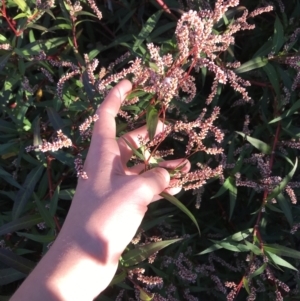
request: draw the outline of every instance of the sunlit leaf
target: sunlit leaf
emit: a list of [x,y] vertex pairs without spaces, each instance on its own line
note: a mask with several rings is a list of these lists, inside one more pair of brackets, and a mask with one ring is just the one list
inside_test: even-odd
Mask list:
[[153,30],[157,23],[159,19],[162,14],[162,11],[160,10],[153,14],[145,23],[142,29],[138,35],[136,41],[132,47],[133,51],[136,51],[139,47],[150,34]]
[[293,266],[288,262],[275,254],[270,252],[265,249],[265,251],[270,259],[276,264],[293,270],[298,271],[298,269]]
[[158,114],[158,110],[154,107],[150,105],[149,105],[146,112],[146,118],[147,130],[149,135],[149,139],[152,141],[155,135],[158,122],[159,118]]
[[251,279],[263,273],[265,270],[267,266],[267,264],[265,263],[254,272],[249,276],[250,278]]
[[188,209],[185,205],[184,205],[175,197],[165,192],[162,192],[160,195],[164,198],[170,202],[174,205],[176,206],[190,218],[196,226],[199,233],[199,234],[201,233],[200,230],[198,223],[194,216]]
[[271,146],[270,146],[264,142],[258,139],[251,137],[250,136],[245,134],[242,132],[240,132],[236,131],[236,133],[240,135],[245,139],[252,145],[263,153],[266,154],[271,154],[272,149]]
[[156,252],[174,243],[178,242],[182,240],[180,237],[179,239],[175,239],[162,241],[151,243],[141,246],[136,247],[136,248],[125,253],[122,257],[124,266],[131,266],[139,263],[143,261]]
[[266,58],[260,57],[256,57],[243,64],[239,67],[235,69],[234,68],[235,73],[239,74],[247,72],[251,70],[257,69],[262,67],[266,65],[268,63],[268,59]]
[[264,250],[276,254],[280,256],[291,257],[291,258],[300,259],[300,251],[276,244],[265,244],[264,246]]

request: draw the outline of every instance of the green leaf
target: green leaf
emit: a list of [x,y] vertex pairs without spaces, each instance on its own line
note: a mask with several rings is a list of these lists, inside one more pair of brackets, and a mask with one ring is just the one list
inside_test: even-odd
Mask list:
[[22,189],[22,186],[15,180],[11,174],[7,172],[0,166],[0,178],[4,179],[5,181],[14,186],[20,189]]
[[292,227],[293,223],[293,218],[290,203],[285,196],[281,193],[279,193],[276,198],[277,201],[284,214],[286,218],[289,223],[290,227]]
[[140,149],[135,149],[128,140],[123,137],[120,138],[123,139],[133,152],[133,154],[139,158],[143,161],[145,161],[145,159],[144,155]]
[[47,107],[47,113],[50,121],[52,125],[55,130],[56,131],[61,130],[65,127],[65,123],[64,122],[57,112],[52,108],[51,107]]
[[23,0],[13,0],[14,4],[15,2],[19,8],[24,12],[26,11],[27,7],[27,5],[25,1]]
[[265,263],[260,267],[256,270],[256,271],[249,275],[250,279],[251,279],[263,273],[265,269],[267,266],[267,264]]
[[161,10],[159,11],[158,11],[149,18],[145,23],[142,29],[139,34],[138,33],[137,39],[132,48],[135,52],[139,47],[150,34],[152,32],[156,25],[163,11]]
[[248,252],[249,250],[249,249],[246,245],[232,241],[220,241],[210,240],[213,242],[219,247],[222,248],[235,252]]
[[16,231],[29,228],[36,225],[41,222],[43,222],[43,218],[38,214],[35,215],[25,216],[17,219],[1,226],[0,229],[0,236],[10,233],[16,232]]
[[41,235],[33,234],[22,232],[17,232],[18,235],[22,237],[25,237],[31,240],[38,242],[45,243],[49,243],[54,241],[56,237],[57,236],[51,235]]
[[9,53],[7,53],[4,55],[0,57],[0,73],[4,67],[5,67],[8,60],[12,54],[10,51]]
[[230,179],[229,191],[230,199],[230,207],[229,220],[231,220],[234,209],[236,204],[237,192],[236,181],[234,177],[229,177]]
[[138,285],[138,288],[140,292],[140,293],[139,297],[141,301],[149,301],[153,300],[153,299],[155,295],[154,293],[149,293],[145,291],[140,287]]
[[268,64],[263,67],[263,69],[267,75],[276,94],[276,96],[279,100],[280,98],[280,88],[279,90],[280,85],[280,81],[277,73],[276,70],[270,62]]
[[35,265],[35,263],[18,255],[14,253],[10,250],[1,248],[0,251],[0,261],[6,265],[17,270],[18,271],[25,274],[29,274],[31,272]]
[[285,118],[289,117],[300,108],[300,100],[297,100],[292,106],[292,107],[284,112],[281,116],[277,117],[269,122],[269,124],[271,124],[281,120]]
[[0,155],[3,155],[12,151],[18,143],[17,141],[12,141],[14,142],[10,142],[0,145]]
[[266,154],[271,154],[272,149],[271,146],[270,146],[264,142],[258,139],[254,138],[251,137],[241,132],[236,131],[236,133],[240,135],[245,139],[252,145],[263,153]]
[[22,189],[20,189],[16,195],[16,196],[12,212],[12,216],[13,220],[16,220],[22,213],[28,200],[32,194],[37,183],[39,181],[44,170],[44,166],[42,164],[32,169],[30,173],[27,176]]
[[256,57],[243,64],[239,67],[235,69],[234,70],[235,73],[239,74],[243,73],[256,69],[260,68],[268,64],[268,59],[266,58],[260,57]]
[[251,293],[249,285],[249,279],[248,281],[247,277],[243,277],[243,283],[244,287],[246,290],[249,295]]
[[175,239],[156,242],[147,244],[148,245],[138,246],[138,247],[134,249],[129,251],[122,256],[123,265],[126,266],[132,266],[137,264],[143,261],[158,251],[172,244],[182,240],[182,238],[178,238],[180,239]]
[[[253,229],[251,228],[246,230],[240,231],[232,235],[225,238],[221,241],[217,241],[215,244],[199,253],[196,255],[204,255],[204,254],[212,252],[216,250],[221,249],[224,247],[220,242],[223,243],[229,242],[231,244],[227,244],[226,247],[229,248],[237,250],[240,252],[241,248],[244,249],[244,247],[237,248],[239,247],[236,247],[241,245],[236,243],[238,241],[240,241],[246,239],[248,236],[252,234]],[[252,249],[248,246],[247,249],[248,250]]]
[[35,202],[39,211],[43,219],[49,228],[55,229],[55,223],[51,215],[50,211],[45,208],[44,204],[41,203],[41,202],[35,193],[33,193]]
[[285,41],[284,40],[284,32],[283,27],[280,20],[278,16],[276,16],[276,18],[274,28],[274,34],[272,40],[272,52],[274,52],[274,54],[277,54],[283,45]]
[[152,141],[155,135],[158,122],[159,118],[158,114],[158,110],[155,107],[151,105],[149,105],[146,112],[146,118],[147,130],[149,135],[149,139]]
[[277,197],[283,190],[292,178],[297,168],[298,162],[298,158],[296,158],[295,163],[292,169],[287,176],[283,179],[281,183],[274,188],[272,192],[268,195],[267,200],[268,201],[272,199]]
[[90,81],[87,71],[84,71],[82,75],[82,79],[85,91],[86,91],[89,101],[93,101],[95,94],[95,90],[92,83]]
[[264,250],[281,256],[289,257],[297,259],[300,259],[300,252],[294,249],[293,249],[283,246],[276,244],[268,244],[264,245]]
[[3,285],[5,285],[24,278],[26,277],[26,274],[20,272],[12,268],[4,268],[0,270],[0,286]]
[[186,206],[181,203],[178,199],[171,195],[165,192],[163,192],[159,195],[161,196],[170,202],[174,205],[176,206],[190,218],[196,226],[200,236],[200,234],[201,234],[199,226],[197,221],[192,213],[186,207]]
[[128,274],[124,271],[122,271],[118,274],[116,274],[112,280],[109,285],[110,286],[117,284],[124,281],[126,279],[127,275]]
[[13,134],[17,132],[17,131],[14,124],[10,122],[8,122],[4,120],[0,119],[0,132],[7,133],[11,133]]
[[54,224],[53,224],[55,228],[55,224],[53,218],[54,217],[56,213],[57,207],[59,196],[60,186],[57,186],[57,188],[55,190],[50,203],[49,214],[50,212],[51,220],[52,220]]
[[298,269],[297,269],[288,262],[275,254],[274,254],[270,252],[265,250],[265,251],[267,254],[267,255],[272,261],[273,262],[278,265],[286,267],[293,270],[298,271]]
[[229,176],[225,181],[219,190],[211,199],[218,197],[224,193],[228,190],[229,190],[230,200],[230,206],[229,221],[231,218],[235,207],[237,195],[237,186],[236,188],[235,178],[231,176]]
[[75,192],[75,189],[67,189],[59,191],[58,197],[60,198],[58,199],[68,200],[72,200],[74,196]]

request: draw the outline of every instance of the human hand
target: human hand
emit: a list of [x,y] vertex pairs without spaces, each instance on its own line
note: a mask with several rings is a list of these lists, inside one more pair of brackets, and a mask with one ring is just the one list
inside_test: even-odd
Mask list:
[[[146,126],[137,129],[116,140],[116,129],[115,118],[120,108],[121,103],[131,89],[131,83],[125,79],[113,88],[98,110],[99,119],[95,124],[91,143],[87,158],[85,162],[84,170],[87,174],[88,179],[80,179],[77,188],[71,211],[70,218],[83,221],[87,232],[102,240],[106,241],[110,247],[107,254],[113,262],[117,262],[121,254],[135,234],[150,203],[161,198],[158,194],[165,190],[171,194],[177,194],[181,188],[168,188],[170,180],[169,174],[165,168],[174,169],[180,165],[184,165],[181,172],[189,172],[190,164],[188,160],[181,159],[161,162],[159,167],[141,173],[145,167],[143,163],[129,169],[126,165],[132,155],[132,151],[125,141],[129,141],[133,147],[139,148],[139,136],[143,138],[148,137]],[[156,130],[156,134],[163,132],[164,124],[159,122]]]
[[[131,83],[125,79],[113,88],[98,110],[99,119],[95,124],[90,148],[83,169],[87,173],[88,179],[79,179],[75,194],[68,214],[61,231],[50,249],[12,298],[11,301],[39,301],[42,295],[44,301],[74,301],[91,300],[108,286],[116,271],[120,255],[134,236],[143,218],[148,206],[151,202],[160,199],[159,194],[164,190],[172,194],[179,192],[180,188],[168,188],[170,177],[168,171],[162,167],[173,169],[183,164],[182,172],[188,172],[191,163],[184,159],[163,162],[157,167],[140,174],[144,168],[143,164],[128,169],[126,165],[133,152],[122,138],[115,140],[116,130],[115,117],[119,110],[121,103],[131,89]],[[138,147],[138,135],[145,138],[148,134],[145,126],[124,135],[125,139],[131,143],[134,147]],[[157,127],[157,133],[162,132],[164,124],[160,122]]]

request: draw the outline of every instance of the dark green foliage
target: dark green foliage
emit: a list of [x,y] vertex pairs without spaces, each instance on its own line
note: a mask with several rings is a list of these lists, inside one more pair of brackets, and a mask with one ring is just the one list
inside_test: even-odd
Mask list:
[[[224,51],[216,52],[215,65],[226,70],[226,64],[241,61],[241,66],[229,69],[252,85],[245,88],[252,100],[240,105],[241,94],[233,88],[234,83],[217,84],[215,94],[210,104],[206,104],[215,74],[205,66],[196,73],[191,57],[182,63],[183,69],[195,78],[196,95],[190,103],[182,102],[188,96],[182,91],[171,102],[173,109],[166,110],[154,93],[147,93],[137,85],[127,99],[139,98],[139,102],[121,107],[130,117],[139,115],[134,127],[147,124],[149,136],[153,138],[159,119],[173,125],[179,120],[193,122],[206,109],[209,117],[216,106],[221,109],[214,126],[225,134],[223,141],[219,144],[208,135],[203,141],[210,148],[217,146],[223,149],[222,155],[214,156],[205,152],[193,152],[189,158],[194,172],[197,163],[214,168],[223,165],[223,174],[219,177],[209,177],[206,184],[193,192],[183,191],[169,202],[164,200],[151,204],[142,224],[141,246],[129,245],[120,261],[119,269],[109,288],[98,297],[99,301],[115,300],[121,289],[125,289],[122,300],[129,300],[134,297],[133,283],[139,285],[138,293],[146,300],[169,300],[171,295],[176,300],[194,300],[189,294],[201,300],[259,300],[277,300],[278,294],[285,300],[299,300],[300,288],[299,272],[300,264],[300,207],[296,202],[300,194],[300,178],[298,160],[300,145],[299,99],[300,81],[299,31],[300,23],[300,0],[284,1],[285,9],[281,10],[278,1],[274,1],[275,9],[248,20],[255,28],[234,33],[235,41]],[[77,183],[74,161],[81,153],[84,159],[89,148],[90,136],[83,140],[79,127],[95,110],[104,97],[97,85],[111,74],[116,74],[137,58],[141,58],[146,67],[156,71],[158,67],[151,59],[146,45],[151,42],[161,47],[161,55],[171,53],[174,57],[178,56],[178,47],[174,34],[177,22],[184,12],[189,10],[188,3],[193,2],[195,10],[202,10],[209,5],[213,8],[216,1],[134,1],[98,1],[103,17],[100,21],[85,0],[79,1],[83,9],[72,16],[67,1],[57,0],[52,7],[36,7],[35,1],[2,1],[0,24],[0,275],[0,300],[7,300],[49,247],[59,231],[67,214]],[[246,8],[250,11],[262,6],[261,1],[243,0],[237,8],[230,8],[220,20],[214,24],[214,34],[224,35],[233,21],[241,16]],[[145,292],[147,285],[129,277],[129,271],[136,267],[145,269],[145,276],[157,276],[163,279],[164,285],[149,289],[157,297]],[[185,148],[188,138],[178,133],[180,139],[166,138],[160,146],[162,150],[175,149],[175,154],[166,158],[186,157]],[[40,153],[37,148],[45,141],[56,142],[58,130],[71,140],[72,146]],[[127,120],[120,116],[116,119],[118,136],[130,130]],[[134,150],[137,157],[144,160],[143,149]],[[127,52],[128,56],[118,63],[109,65]],[[99,60],[99,66],[91,71],[95,59]],[[225,282],[234,282],[236,287],[225,286]],[[133,79],[135,74],[127,74],[128,79]],[[166,3],[164,10],[158,3]],[[251,297],[256,290],[256,299]],[[156,299],[159,295],[167,299]]]

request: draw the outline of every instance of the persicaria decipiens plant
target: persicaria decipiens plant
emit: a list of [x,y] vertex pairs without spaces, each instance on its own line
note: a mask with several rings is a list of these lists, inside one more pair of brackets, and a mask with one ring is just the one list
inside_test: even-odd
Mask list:
[[[289,291],[284,283],[291,284],[289,278],[300,279],[296,271],[284,274],[275,265],[280,265],[279,256],[289,254],[299,258],[289,250],[298,246],[292,242],[299,237],[299,211],[289,212],[296,207],[300,184],[290,171],[299,147],[298,121],[293,118],[290,129],[287,120],[300,108],[295,98],[299,88],[298,21],[282,17],[277,10],[268,14],[260,15],[273,10],[273,5],[247,10],[258,3],[244,1],[239,6],[239,1],[179,1],[182,9],[163,14],[159,11],[152,15],[153,4],[165,1],[131,1],[134,5],[128,9],[128,15],[123,14],[125,1],[105,1],[106,7],[89,0],[84,1],[60,1],[66,20],[69,13],[69,38],[60,48],[61,36],[48,42],[58,45],[57,49],[48,51],[47,47],[41,47],[30,56],[23,54],[18,56],[30,66],[21,77],[20,94],[31,105],[28,116],[37,108],[38,113],[31,114],[33,135],[28,134],[27,145],[34,139],[34,146],[27,146],[26,162],[44,162],[46,157],[49,192],[45,199],[72,198],[76,180],[74,174],[86,180],[89,176],[84,169],[84,159],[90,143],[93,123],[99,118],[94,111],[114,85],[125,77],[133,83],[133,89],[123,103],[116,120],[118,138],[130,131],[146,124],[148,129],[148,137],[138,137],[139,145],[128,164],[145,163],[145,170],[155,167],[161,160],[184,157],[190,160],[192,167],[190,173],[182,174],[180,166],[170,172],[173,187],[184,187],[179,199],[193,211],[203,234],[195,239],[187,236],[195,230],[194,224],[182,222],[182,211],[178,214],[163,201],[151,205],[143,223],[155,225],[140,231],[128,249],[133,250],[177,238],[179,234],[186,239],[169,251],[158,251],[148,256],[148,261],[124,268],[127,281],[135,287],[136,300],[139,300],[140,288],[156,301],[185,300],[256,300],[261,293],[268,294],[270,300],[282,300],[283,295],[296,296],[300,293],[296,285]],[[81,40],[80,24],[85,24],[85,8],[95,13],[94,20],[102,19],[101,7],[105,21],[98,21],[104,38],[110,31],[123,30],[110,27],[121,15],[126,19],[136,8],[144,6],[151,9],[144,15],[151,18],[140,23],[140,10],[135,10],[132,22],[138,29],[130,43],[112,36],[113,42],[122,46],[110,53],[111,46],[98,41],[84,45],[91,37]],[[73,187],[64,185],[60,194],[51,183],[52,177],[58,186],[66,177],[65,169],[74,181]],[[55,8],[56,1],[37,1],[37,8],[44,10]],[[165,32],[157,39],[155,29],[171,28],[171,18],[177,18],[176,28]],[[251,49],[249,40],[260,35],[266,37],[266,44],[261,47],[260,40]],[[121,290],[116,300],[133,300],[127,290]],[[6,41],[0,47],[2,51],[14,51],[15,45]],[[16,177],[23,171],[16,159],[13,166]],[[284,240],[288,251],[270,245]],[[160,134],[154,135],[157,123],[164,128]],[[41,90],[52,99],[38,99]],[[153,268],[167,271],[163,277]],[[281,120],[277,123],[267,123],[274,118]],[[196,7],[201,2],[202,9],[197,12]],[[273,192],[281,190],[279,199]],[[268,237],[269,228],[275,232]],[[271,78],[280,73],[277,81]],[[283,267],[291,267],[284,260]],[[214,9],[209,8],[209,3],[214,3]],[[289,33],[283,36],[283,29]],[[48,230],[46,222],[43,231]],[[201,285],[207,290],[204,294]],[[251,137],[263,139],[258,141]]]
[[[128,62],[129,66],[114,74],[113,67],[127,59],[128,53],[110,65],[104,73],[102,68],[98,76],[93,74],[99,63],[98,59],[89,60],[88,55],[84,55],[86,72],[90,83],[102,95],[106,96],[112,84],[128,76],[133,84],[133,91],[124,102],[119,115],[126,120],[131,129],[140,126],[143,122],[154,123],[159,119],[165,123],[164,131],[155,137],[149,132],[149,139],[141,145],[148,150],[152,156],[174,153],[173,149],[164,150],[159,153],[159,147],[167,137],[178,135],[187,140],[185,154],[188,158],[200,151],[210,155],[222,154],[224,148],[220,147],[225,133],[213,124],[220,114],[220,108],[215,105],[209,118],[205,108],[195,121],[178,121],[174,122],[168,119],[167,113],[173,109],[177,109],[173,103],[174,100],[190,103],[197,93],[197,89],[193,73],[205,68],[214,74],[211,91],[206,100],[207,106],[211,103],[216,93],[219,84],[228,84],[241,95],[244,102],[251,101],[245,88],[251,84],[240,77],[232,70],[240,65],[238,61],[224,63],[219,60],[220,54],[228,49],[234,42],[234,34],[239,31],[254,29],[254,25],[248,23],[248,19],[273,9],[271,6],[260,8],[250,14],[246,8],[241,15],[231,22],[221,34],[215,34],[214,27],[228,9],[239,5],[239,0],[227,1],[217,0],[214,10],[189,11],[183,14],[177,23],[175,33],[176,45],[173,53],[167,53],[160,47],[156,46],[152,43],[147,44],[148,54],[145,58],[138,57]],[[185,189],[197,189],[203,186],[208,179],[221,176],[223,172],[222,164],[214,168],[206,166],[204,161],[197,163],[198,168],[184,175],[177,171],[174,176],[173,186],[179,186]],[[79,67],[70,62],[59,62],[47,58],[46,54],[42,53],[35,59],[49,62],[52,66],[59,66],[70,67],[72,71],[65,74],[58,81],[57,90],[58,96],[62,96],[64,83],[82,72]],[[92,121],[96,121],[97,117],[89,117],[79,128],[80,134],[84,140],[92,133],[87,130]],[[138,114],[126,111],[126,107],[141,103]],[[80,169],[76,174],[89,177]],[[68,2],[73,19],[76,14]],[[147,121],[143,118],[149,114],[153,120]],[[137,91],[141,91],[141,95],[135,95]],[[43,146],[34,148],[47,149]],[[77,4],[76,11],[81,10]],[[214,141],[210,138],[214,136]],[[59,144],[64,148],[64,144]],[[82,165],[76,164],[77,167]]]

